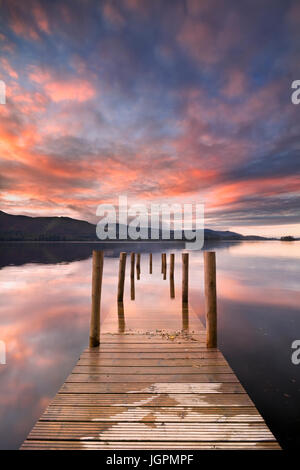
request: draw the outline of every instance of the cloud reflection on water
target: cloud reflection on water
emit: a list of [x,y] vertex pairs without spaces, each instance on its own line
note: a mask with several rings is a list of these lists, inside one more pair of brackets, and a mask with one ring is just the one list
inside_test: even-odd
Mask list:
[[[28,263],[21,266],[8,265],[0,271],[2,302],[0,307],[1,339],[6,342],[7,364],[0,366],[1,393],[0,398],[0,446],[5,449],[18,447],[71,370],[83,348],[87,346],[90,309],[91,281],[91,258],[83,260],[59,264],[44,264]],[[217,262],[220,344],[241,379],[245,380],[253,396],[264,406],[267,415],[272,411],[274,424],[280,425],[281,408],[279,399],[284,388],[292,398],[296,387],[294,380],[299,383],[300,368],[291,367],[289,360],[289,341],[300,335],[299,313],[300,297],[299,287],[300,275],[298,242],[283,246],[278,242],[236,244],[227,249],[220,249],[217,254]],[[181,252],[175,252],[175,299],[170,299],[169,272],[166,281],[162,280],[160,265],[160,253],[153,253],[153,275],[149,274],[149,256],[143,252],[141,258],[141,279],[135,282],[135,301],[130,300],[129,262],[127,266],[124,305],[124,320],[127,329],[181,329],[183,324],[181,304]],[[116,299],[118,263],[117,257],[105,257],[102,299],[102,331],[119,331],[118,308]],[[191,294],[190,329],[195,328],[198,320],[193,311],[202,319],[204,314],[202,253],[190,253],[190,288]],[[292,399],[282,404],[296,416],[297,412],[296,403]],[[275,393],[275,401],[271,411],[268,402]],[[251,369],[258,360],[260,364],[255,374]],[[273,374],[264,370],[273,363]],[[72,245],[66,245],[65,250],[72,251]]]

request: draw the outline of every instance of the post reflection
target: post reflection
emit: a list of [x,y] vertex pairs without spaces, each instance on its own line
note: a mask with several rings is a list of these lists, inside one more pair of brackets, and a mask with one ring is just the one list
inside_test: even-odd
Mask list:
[[182,302],[182,330],[184,331],[188,331],[189,327],[189,307],[187,302]]
[[175,288],[174,277],[172,276],[170,276],[170,298],[173,299],[175,298]]
[[118,329],[119,333],[124,333],[125,331],[125,324],[124,307],[124,303],[122,302],[118,302]]
[[131,296],[131,300],[135,300],[135,281],[134,276],[131,276],[130,279],[130,286]]
[[135,257],[135,253],[131,253],[131,263],[130,280],[131,300],[135,300],[135,284],[134,275]]
[[140,266],[141,254],[139,253],[137,253],[137,259],[136,268],[137,276],[137,280],[140,280],[140,274],[141,270]]

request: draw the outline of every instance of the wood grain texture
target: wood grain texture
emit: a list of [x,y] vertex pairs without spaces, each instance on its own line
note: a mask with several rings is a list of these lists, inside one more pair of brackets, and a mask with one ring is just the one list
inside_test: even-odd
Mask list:
[[161,366],[150,366],[146,368],[143,366],[125,366],[121,365],[115,366],[105,366],[83,365],[85,366],[77,365],[72,372],[74,374],[120,374],[133,375],[131,374],[140,375],[151,374],[155,375],[174,374],[194,374],[205,373],[209,374],[222,373],[231,373],[231,368],[227,365],[206,365],[194,364],[190,366],[168,366],[168,368]]
[[263,419],[258,412],[253,406],[244,407],[243,409],[232,407],[199,407],[195,406],[189,407],[159,406],[147,407],[135,406],[127,407],[116,406],[112,407],[100,406],[79,406],[75,404],[61,406],[53,405],[49,406],[43,415],[40,421],[71,421],[90,422],[101,421],[118,422],[122,421],[127,422],[132,422],[141,421],[150,423],[179,422],[263,422]]
[[132,441],[128,442],[124,441],[99,441],[95,442],[89,441],[71,441],[35,440],[26,440],[22,446],[22,450],[154,450],[158,449],[183,450],[280,450],[279,446],[275,441],[271,442],[252,442],[248,441],[234,442],[197,442],[193,441],[187,442],[183,442],[179,440],[167,443],[163,442],[142,442]]
[[40,440],[44,438],[48,440],[58,438],[61,440],[90,440],[92,437],[94,440],[153,441],[163,441],[168,442],[176,440],[180,436],[181,441],[200,441],[204,442],[219,441],[273,441],[274,437],[264,423],[257,423],[253,422],[243,423],[211,423],[207,422],[203,423],[182,423],[178,422],[174,423],[160,422],[150,426],[140,420],[139,422],[118,422],[114,423],[106,422],[75,422],[39,421],[30,433],[27,439],[36,439]]
[[206,349],[204,329],[196,338],[177,342],[152,337],[148,340],[145,335],[101,335],[99,348],[85,349],[76,365],[55,397],[28,436],[21,448],[25,450],[66,450],[85,449],[89,450],[114,449],[231,449],[280,449],[274,437],[220,351],[215,348]]
[[234,383],[154,383],[156,384],[143,382],[135,383],[128,383],[124,382],[120,383],[103,383],[64,383],[60,389],[60,393],[73,393],[78,394],[82,393],[107,394],[105,393],[132,394],[146,393],[153,394],[190,394],[204,394],[209,393],[214,394],[219,394],[223,395],[227,393],[246,393],[242,387],[238,382]]

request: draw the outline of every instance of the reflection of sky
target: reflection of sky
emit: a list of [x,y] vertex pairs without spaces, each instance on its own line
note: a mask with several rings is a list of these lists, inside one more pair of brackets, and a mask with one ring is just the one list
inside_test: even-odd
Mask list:
[[[7,266],[0,271],[0,277],[3,301],[0,306],[1,340],[5,341],[7,350],[7,365],[0,367],[1,392],[0,401],[0,447],[5,448],[18,446],[69,373],[79,354],[87,344],[90,308],[91,274],[91,259],[61,264],[28,264],[21,266]],[[300,413],[296,395],[299,391],[300,369],[290,363],[290,346],[292,341],[300,337],[299,307],[300,303],[299,283],[300,279],[299,255],[300,243],[283,244],[270,242],[237,244],[217,252],[217,272],[219,311],[220,345],[226,356],[256,403],[284,439]],[[127,270],[124,310],[126,329],[151,330],[163,328],[180,329],[182,324],[181,301],[181,255],[178,251],[176,255],[175,276],[176,299],[170,301],[168,275],[166,281],[162,281],[160,254],[153,254],[153,275],[148,275],[148,255],[142,253],[141,264],[141,281],[135,281],[136,301],[130,301],[130,284]],[[102,330],[118,331],[117,304],[116,300],[118,259],[105,257],[102,299]],[[203,262],[201,254],[190,252],[190,329],[196,329],[198,320],[193,310],[203,319]]]

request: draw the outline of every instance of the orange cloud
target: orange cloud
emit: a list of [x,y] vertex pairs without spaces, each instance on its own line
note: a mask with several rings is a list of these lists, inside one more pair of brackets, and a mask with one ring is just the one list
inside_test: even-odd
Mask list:
[[266,197],[299,191],[300,185],[300,176],[291,177],[291,176],[282,177],[256,178],[222,185],[213,187],[213,189],[207,197],[207,201],[209,208],[215,208],[230,205],[233,207],[233,204],[243,204],[242,198],[254,196]]
[[50,71],[44,68],[31,67],[30,71],[28,75],[31,80],[41,86],[46,94],[50,97],[53,102],[59,102],[67,100],[72,101],[76,101],[81,103],[90,99],[93,98],[96,93],[95,87],[87,80],[76,78],[72,78],[56,79]]
[[44,69],[45,68],[31,67],[31,71],[29,74],[29,78],[33,81],[39,84],[43,84],[46,82],[51,80],[51,75],[49,71]]
[[115,7],[109,2],[108,2],[104,4],[103,9],[103,14],[106,19],[111,23],[117,26],[120,26],[124,24],[124,19],[116,7]]
[[35,30],[24,21],[21,14],[14,9],[11,9],[11,15],[12,19],[10,25],[11,28],[16,35],[24,37],[24,38],[33,40],[37,41],[39,38],[39,36]]
[[40,30],[48,34],[50,34],[49,24],[48,21],[47,16],[45,12],[42,8],[40,4],[36,4],[33,9],[33,14],[35,18],[37,24]]
[[246,90],[247,83],[245,74],[239,70],[235,69],[237,70],[231,70],[228,74],[227,82],[226,83],[222,90],[224,95],[225,95],[229,98],[233,98],[242,95]]
[[15,69],[11,66],[7,59],[3,57],[2,59],[1,57],[1,64],[3,68],[8,74],[10,77],[14,79],[18,79],[18,74]]
[[89,82],[77,79],[66,81],[56,81],[48,83],[44,86],[45,91],[50,97],[54,102],[58,102],[66,100],[71,100],[75,101],[82,102],[86,101],[90,99],[95,95],[96,91],[93,87]]

